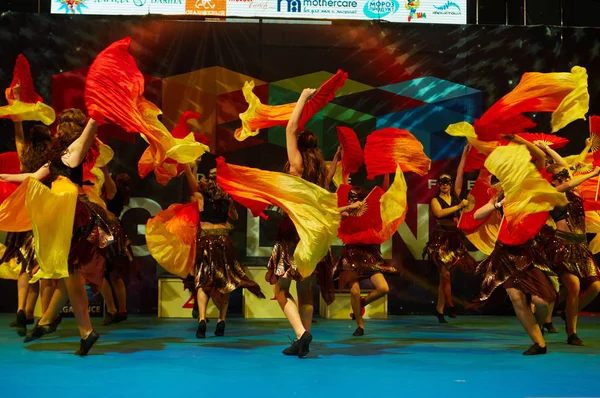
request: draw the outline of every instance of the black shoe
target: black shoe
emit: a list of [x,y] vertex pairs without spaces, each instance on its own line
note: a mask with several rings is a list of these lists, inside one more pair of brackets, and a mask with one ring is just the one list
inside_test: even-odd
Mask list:
[[216,329],[214,333],[215,336],[224,336],[225,328],[225,321],[219,321],[216,326]]
[[353,336],[363,336],[364,334],[364,329],[360,327],[356,327],[358,328],[354,331]]
[[[8,323],[9,328],[10,327],[13,328],[17,326],[17,322],[15,321]],[[30,325],[34,324],[34,319],[27,319],[26,321],[26,325]]]
[[310,332],[307,331],[306,330],[298,341],[299,345],[298,354],[298,358],[302,358],[306,356],[310,351],[309,346],[312,340],[312,336]]
[[128,319],[128,313],[126,312],[116,312],[118,313],[114,314],[112,322],[114,324],[119,323]]
[[24,343],[27,343],[38,339],[44,336],[45,335],[53,333],[56,329],[55,326],[53,329],[52,324],[46,325],[39,325],[39,321],[38,324],[27,333],[24,339]]
[[456,310],[454,306],[448,308],[448,316],[451,318],[455,318],[457,317]]
[[584,346],[584,342],[578,337],[576,333],[574,333],[569,336],[567,341],[569,345],[582,346]]
[[548,333],[552,334],[554,334],[558,333],[557,329],[553,326],[552,322],[547,322],[549,323],[544,323],[541,329],[543,333],[545,329]]
[[292,339],[292,344],[281,352],[285,355],[291,356],[295,356],[298,355],[299,347],[299,340],[297,339],[293,340]]
[[196,332],[196,338],[205,338],[206,332],[206,322],[207,321],[203,320],[199,322],[198,325]]
[[17,312],[16,317],[16,323],[15,327],[18,335],[22,337],[26,336],[27,330],[27,326],[26,328],[27,322],[25,311],[21,310]]
[[546,354],[547,352],[547,347],[540,347],[538,343],[534,343],[529,349],[524,352],[523,351],[523,355],[535,355]]
[[76,351],[76,354],[80,356],[84,356],[88,354],[89,351],[95,343],[96,343],[100,336],[98,333],[92,330],[92,331],[85,340],[83,339],[80,340],[80,346],[79,350]]
[[114,319],[115,315],[114,313],[107,312],[107,313],[102,323],[102,325],[106,326],[112,324]]
[[436,309],[436,313],[435,314],[438,319],[439,323],[442,324],[448,323],[445,319],[443,314],[439,313]]
[[62,321],[62,315],[59,314],[52,322],[49,326],[50,326],[51,333],[55,332],[58,326]]

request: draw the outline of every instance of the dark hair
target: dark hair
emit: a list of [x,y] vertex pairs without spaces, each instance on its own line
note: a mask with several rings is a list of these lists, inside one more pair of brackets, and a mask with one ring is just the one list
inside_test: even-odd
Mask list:
[[131,195],[130,190],[130,184],[131,180],[128,174],[124,173],[119,173],[115,178],[115,184],[117,188],[123,198],[123,205],[125,206],[129,204]]
[[62,123],[69,122],[74,123],[85,129],[87,119],[86,115],[80,110],[75,108],[70,108],[62,111],[59,116],[56,122],[60,125]]
[[29,130],[29,136],[25,143],[20,159],[23,172],[35,172],[47,162],[52,141],[51,133],[49,128],[42,124],[36,124]]
[[[82,115],[85,117],[81,111],[74,109],[70,109],[62,112],[59,118],[63,120],[58,124],[55,137],[53,141],[49,159],[52,161],[61,157],[64,152],[74,141],[80,137],[86,125],[85,119],[82,119],[78,116]],[[84,162],[95,162],[99,154],[99,141],[95,138],[90,148],[86,154]],[[62,115],[66,112],[66,116]]]
[[[303,131],[298,137],[298,148],[301,154],[303,163],[303,171],[302,178],[308,181],[327,189],[325,185],[327,178],[327,172],[322,152],[318,149],[318,138],[314,133],[307,131]],[[284,168],[284,172],[289,172],[290,168],[289,159]]]
[[352,187],[349,193],[350,195],[350,192],[354,192],[359,198],[361,201],[365,199],[369,194],[370,192],[365,188],[361,186],[352,186]]

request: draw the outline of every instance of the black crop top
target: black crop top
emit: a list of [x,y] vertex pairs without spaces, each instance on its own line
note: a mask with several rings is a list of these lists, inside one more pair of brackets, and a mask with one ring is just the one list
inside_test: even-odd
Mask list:
[[[438,201],[442,209],[446,209],[460,204],[459,200],[454,196],[451,196],[451,201],[450,205],[443,199],[438,195],[434,197],[438,200]],[[459,216],[460,212],[461,211],[456,211],[444,217],[440,217],[436,218],[439,220],[448,219],[454,219],[454,218]]]
[[202,193],[204,201],[204,208],[200,215],[200,219],[202,222],[206,222],[214,224],[219,224],[226,223],[227,221],[230,203],[230,201],[228,198],[218,199],[212,199],[207,193]]
[[61,157],[50,162],[49,167],[50,174],[53,182],[57,177],[62,176],[67,177],[70,181],[77,185],[82,186],[83,184],[83,164],[72,168],[64,164]]
[[575,193],[571,191],[567,191],[566,196],[569,202],[566,206],[555,207],[550,213],[551,216],[555,222],[566,220],[571,232],[580,234],[586,232],[585,223],[585,212],[583,204],[583,199]]

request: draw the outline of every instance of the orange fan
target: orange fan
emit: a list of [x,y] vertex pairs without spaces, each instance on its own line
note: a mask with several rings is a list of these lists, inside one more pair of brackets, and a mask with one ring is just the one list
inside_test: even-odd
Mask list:
[[537,141],[542,141],[547,145],[555,149],[561,148],[567,145],[569,141],[565,138],[554,135],[542,133],[520,133],[519,136],[529,142],[534,143]]

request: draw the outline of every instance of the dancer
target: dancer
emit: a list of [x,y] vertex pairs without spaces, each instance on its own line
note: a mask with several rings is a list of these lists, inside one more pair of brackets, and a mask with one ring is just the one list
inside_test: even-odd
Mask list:
[[[35,305],[41,290],[42,311],[46,311],[54,289],[54,281],[43,279],[33,284],[28,283],[37,267],[37,263],[35,258],[33,232],[27,232],[8,232],[6,242],[6,251],[0,260],[0,264],[7,262],[14,258],[21,264],[21,272],[18,278],[18,306],[16,320],[13,324],[19,336],[25,336],[27,332],[27,325],[33,323]],[[45,164],[52,140],[48,127],[42,124],[36,124],[30,129],[28,137],[24,136],[22,121],[15,121],[15,143],[21,167],[21,172],[26,173],[34,172]],[[16,100],[20,100],[20,85],[13,87],[12,93]]]
[[463,183],[463,173],[467,153],[470,149],[470,145],[466,145],[463,151],[461,159],[458,167],[454,184],[452,184],[452,178],[450,174],[440,174],[437,181],[438,193],[431,201],[430,208],[436,219],[436,227],[431,238],[425,247],[424,254],[429,256],[438,269],[439,277],[438,295],[436,313],[439,323],[447,323],[444,314],[444,308],[448,307],[450,318],[456,318],[456,310],[453,303],[451,288],[452,271],[457,267],[465,272],[474,272],[477,265],[475,261],[468,252],[463,240],[463,235],[457,227],[461,210],[468,205],[468,201],[459,199]]
[[[65,279],[66,286],[81,337],[80,346],[76,353],[81,356],[86,355],[98,339],[100,335],[93,330],[88,311],[88,300],[85,285],[86,281],[99,288],[102,283],[105,264],[105,259],[100,249],[106,245],[109,233],[100,225],[106,225],[106,215],[101,207],[90,202],[83,191],[83,163],[94,142],[98,124],[92,119],[85,123],[86,117],[82,112],[76,109],[64,110],[58,120],[57,134],[48,163],[33,173],[25,173],[17,175],[0,175],[0,179],[8,182],[21,183],[29,177],[39,180],[68,181],[78,186],[79,191],[75,213],[69,258],[69,276]],[[60,213],[49,217],[65,217]]]
[[[548,304],[555,301],[557,290],[549,278],[551,271],[545,264],[547,260],[539,248],[534,247],[534,238],[549,217],[547,211],[541,211],[527,216],[509,230],[507,219],[503,218],[493,253],[477,267],[477,273],[482,275],[483,279],[479,301],[487,300],[498,287],[502,286],[506,291],[513,305],[515,313],[534,344],[522,354],[526,355],[537,355],[547,353],[547,347],[540,328],[545,321],[548,310]],[[537,148],[527,145],[528,151],[522,151],[517,147],[510,146],[496,149],[487,159],[485,165],[493,173],[500,172],[504,174],[498,176],[500,183],[495,186],[497,193],[488,203],[477,210],[474,215],[474,219],[484,219],[496,210],[504,214],[505,201],[503,184],[508,183],[502,179],[514,178],[516,168],[520,170],[526,168],[527,176],[522,172],[518,178],[528,178],[528,184],[546,188],[547,183],[529,162],[530,155],[534,156],[537,164],[544,164],[544,154]],[[544,202],[549,206],[551,202],[565,203],[564,197],[554,190],[548,189],[544,198],[537,202],[542,210]],[[528,299],[535,305],[535,315],[531,309]],[[515,162],[511,167],[504,166],[508,162]],[[514,184],[523,180],[509,181]],[[529,198],[523,200],[529,203]],[[511,187],[513,193],[515,187]]]
[[[346,187],[337,191],[342,195],[347,191],[347,200],[349,205],[339,208],[343,218],[340,230],[345,232],[341,236],[344,243],[344,249],[337,263],[334,275],[334,279],[339,279],[338,289],[341,290],[350,284],[351,304],[353,312],[350,317],[356,321],[357,327],[352,336],[363,336],[365,328],[363,316],[367,305],[387,295],[389,291],[389,286],[383,274],[397,274],[399,271],[382,257],[379,243],[381,239],[375,239],[371,242],[366,236],[360,237],[360,232],[368,229],[381,222],[381,217],[374,214],[366,214],[371,207],[375,212],[379,212],[379,200],[383,192],[380,188],[376,187],[372,194],[360,187],[352,186],[348,192]],[[365,297],[362,297],[359,282],[368,278],[376,288]],[[356,237],[347,233],[353,230],[361,240],[369,240],[367,243],[355,243]],[[387,190],[389,183],[389,177],[386,173],[384,180],[384,189]],[[373,197],[373,203],[366,204],[367,197]],[[360,216],[366,216],[364,222],[356,222]]]
[[[286,215],[279,226],[274,247],[267,266],[266,280],[274,285],[274,294],[283,312],[293,328],[297,338],[290,347],[282,351],[284,355],[296,355],[301,358],[307,355],[312,338],[310,331],[313,313],[312,283],[314,276],[303,278],[294,261],[294,250],[299,240],[298,234],[292,220]],[[317,136],[308,131],[300,131],[300,119],[304,107],[308,100],[318,92],[314,89],[304,89],[297,102],[286,127],[286,144],[288,160],[284,168],[284,172],[300,177],[323,188],[327,189],[327,169],[321,152],[318,148]],[[332,260],[327,258],[321,262],[316,272],[323,281],[332,273]],[[296,281],[298,300],[298,304],[289,291],[290,285],[292,280]],[[332,287],[321,286],[323,296],[328,302],[327,296]]]
[[230,293],[234,290],[241,287],[247,289],[260,298],[266,298],[257,284],[248,278],[242,265],[237,262],[235,249],[229,235],[233,227],[228,221],[228,217],[235,221],[238,216],[233,200],[222,190],[216,182],[216,162],[211,154],[207,153],[201,157],[199,168],[208,170],[203,173],[209,177],[197,180],[189,165],[185,165],[184,169],[191,192],[201,194],[199,204],[201,208],[200,219],[196,243],[196,256],[194,269],[196,296],[199,313],[196,338],[205,338],[206,332],[206,311],[210,297],[219,310],[218,320],[214,336],[223,336],[225,332],[225,325]]
[[[101,291],[107,306],[107,313],[102,324],[106,325],[115,324],[127,320],[128,316],[126,299],[127,295],[124,277],[128,276],[134,260],[129,240],[120,223],[119,219],[124,207],[128,205],[130,200],[130,177],[126,174],[122,173],[116,176],[116,182],[112,177],[106,165],[101,168],[105,179],[104,190],[104,197],[107,207],[108,223],[115,242],[106,248],[106,276]],[[116,297],[118,308],[115,304],[113,296],[113,290]]]
[[[584,342],[577,336],[577,326],[578,312],[594,300],[600,292],[600,271],[587,244],[586,235],[585,213],[582,199],[578,193],[576,187],[587,180],[596,176],[600,173],[600,167],[596,167],[593,172],[573,177],[569,170],[569,166],[562,157],[543,142],[539,142],[538,146],[546,151],[553,159],[555,163],[547,167],[547,171],[552,177],[552,184],[560,192],[565,192],[569,201],[568,205],[557,207],[550,213],[556,224],[556,232],[546,228],[545,246],[549,264],[559,276],[567,291],[566,312],[566,321],[567,341],[569,345],[583,346]],[[553,325],[547,318],[544,326],[550,329]]]

